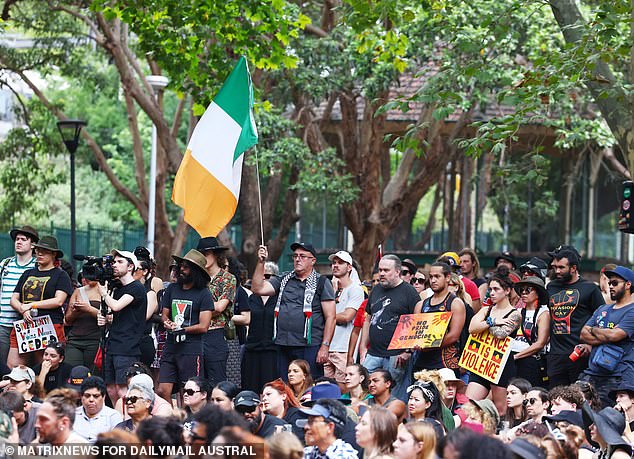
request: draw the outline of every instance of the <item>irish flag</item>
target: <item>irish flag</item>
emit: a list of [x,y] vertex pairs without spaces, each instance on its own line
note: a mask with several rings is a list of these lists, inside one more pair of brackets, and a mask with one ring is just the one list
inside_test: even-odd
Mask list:
[[259,141],[252,112],[253,104],[253,94],[250,76],[245,58],[242,56],[222,87],[195,127],[184,156],[175,178],[172,197],[173,202],[183,209],[185,221],[197,231],[201,237],[215,236],[222,230],[235,214],[239,196],[244,152]]

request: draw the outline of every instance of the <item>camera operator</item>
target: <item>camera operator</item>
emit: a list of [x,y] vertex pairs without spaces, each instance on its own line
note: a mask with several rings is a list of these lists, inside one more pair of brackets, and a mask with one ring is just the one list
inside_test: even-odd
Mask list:
[[172,256],[178,264],[178,272],[177,283],[169,284],[161,300],[162,314],[162,319],[165,329],[169,331],[161,359],[158,394],[163,398],[167,399],[171,396],[173,385],[179,383],[183,384],[192,377],[200,375],[203,362],[203,338],[209,327],[214,306],[209,288],[210,276],[206,269],[206,259],[204,255],[193,248],[184,257]]
[[[135,255],[128,251],[115,250],[110,253],[114,256],[113,269],[113,276],[121,282],[121,286],[114,289],[111,295],[108,291],[107,285],[99,285],[100,292],[105,304],[112,312],[111,324],[106,342],[106,353],[104,365],[104,378],[107,385],[107,391],[114,406],[120,397],[124,396],[127,390],[125,372],[140,356],[140,341],[143,335],[147,306],[147,299],[145,289],[139,281],[134,280],[133,273],[140,265]],[[102,315],[103,310],[98,317],[98,323],[101,327],[106,324],[107,319]]]

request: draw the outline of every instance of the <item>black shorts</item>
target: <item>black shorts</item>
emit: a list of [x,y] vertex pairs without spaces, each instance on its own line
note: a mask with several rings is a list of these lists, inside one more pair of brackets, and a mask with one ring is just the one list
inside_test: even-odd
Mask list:
[[496,384],[494,384],[488,380],[474,373],[469,373],[469,383],[474,382],[484,387],[488,390],[490,390],[492,385],[498,387],[507,387],[511,379],[516,378],[516,369],[514,357],[515,353],[512,352],[509,356],[501,375],[499,382]]
[[104,379],[106,384],[110,384],[127,385],[126,372],[133,364],[139,361],[140,356],[133,356],[119,355],[108,353],[106,353],[104,365]]
[[201,355],[179,355],[164,351],[161,357],[159,375],[159,383],[180,383],[184,385],[186,381],[192,377],[202,375],[203,373],[203,359]]

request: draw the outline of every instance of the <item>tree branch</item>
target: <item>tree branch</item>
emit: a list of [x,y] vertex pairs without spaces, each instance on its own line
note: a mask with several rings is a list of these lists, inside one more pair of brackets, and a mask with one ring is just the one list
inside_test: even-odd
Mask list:
[[94,38],[97,43],[103,46],[105,39],[103,35],[100,31],[98,26],[86,16],[72,9],[58,3],[54,3],[50,1],[48,3],[50,9],[54,11],[61,11],[66,13],[78,19],[86,24],[94,34]]
[[128,124],[130,132],[132,136],[135,172],[135,176],[142,202],[148,202],[148,196],[147,187],[145,179],[146,174],[145,169],[144,155],[142,142],[138,124],[138,120],[136,110],[133,100],[128,93],[124,89],[124,96],[126,104]]

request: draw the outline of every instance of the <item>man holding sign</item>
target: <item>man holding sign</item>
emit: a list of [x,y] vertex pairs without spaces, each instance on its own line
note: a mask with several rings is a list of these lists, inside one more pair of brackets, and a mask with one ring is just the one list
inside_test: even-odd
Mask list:
[[468,324],[465,324],[466,311],[464,302],[448,290],[451,277],[451,267],[443,262],[436,262],[431,265],[429,276],[430,286],[434,294],[422,303],[422,312],[440,314],[451,311],[452,315],[448,329],[442,341],[440,348],[424,349],[420,350],[418,357],[414,365],[414,371],[425,369],[433,370],[443,368],[448,368],[455,371],[459,368],[458,364],[461,352],[460,337],[464,334],[468,334]]
[[400,277],[401,261],[396,255],[386,255],[379,261],[379,272],[380,282],[372,290],[366,307],[367,315],[364,323],[360,347],[360,359],[363,366],[371,373],[380,368],[388,370],[394,380],[394,395],[399,398],[406,397],[404,389],[407,384],[406,374],[411,356],[411,350],[393,349],[388,349],[393,335],[397,327],[401,315],[420,313],[422,304],[419,295],[411,284],[405,283]]

